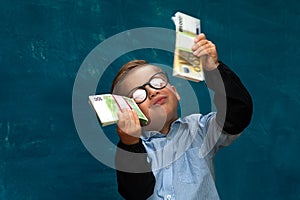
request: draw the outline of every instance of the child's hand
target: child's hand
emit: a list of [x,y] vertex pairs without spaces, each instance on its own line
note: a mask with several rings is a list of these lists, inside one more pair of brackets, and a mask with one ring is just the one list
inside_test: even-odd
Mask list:
[[192,50],[195,56],[199,57],[202,56],[203,60],[203,67],[204,69],[209,71],[215,69],[219,65],[218,60],[218,55],[216,50],[216,46],[211,41],[207,40],[205,34],[202,33],[196,37],[194,41],[195,43],[192,48]]
[[139,142],[139,138],[141,135],[141,127],[139,119],[136,112],[133,110],[121,110],[123,111],[118,113],[118,119],[119,117],[118,124],[117,122],[118,127],[117,131],[122,142],[123,143],[128,145],[135,144]]

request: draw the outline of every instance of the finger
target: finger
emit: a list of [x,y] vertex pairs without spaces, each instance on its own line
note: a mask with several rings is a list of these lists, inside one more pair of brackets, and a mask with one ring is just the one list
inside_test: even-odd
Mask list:
[[213,58],[214,60],[217,56],[215,49],[211,48],[207,48],[209,49],[204,49],[197,53],[195,56],[199,57],[203,56],[207,56]]
[[119,112],[117,113],[118,119],[117,126],[121,129],[123,129],[125,126],[125,118],[123,112]]
[[195,43],[199,42],[201,40],[206,39],[206,38],[205,34],[202,33],[197,36],[196,37],[194,40]]
[[135,114],[129,109],[124,109],[126,110],[122,110],[122,112],[118,113],[119,120],[118,123],[118,127],[121,133],[124,133],[131,136],[138,137],[140,136],[140,125],[141,124],[137,123],[136,118],[138,119],[138,117],[133,115]]
[[140,122],[136,111],[134,110],[132,110],[134,123],[137,125],[140,125]]
[[211,41],[209,41],[205,39],[206,40],[201,40],[196,43],[192,46],[192,50],[194,51],[200,48],[200,47],[205,45],[210,42]]
[[128,110],[128,117],[131,122],[134,121],[133,110]]
[[195,55],[199,57],[201,55],[209,55],[213,56],[213,54],[216,54],[216,49],[215,45],[211,42],[209,40],[209,42],[201,46],[196,50],[192,53]]
[[127,130],[131,130],[131,132],[134,128],[134,122],[132,114],[132,111],[131,110],[127,110],[127,116],[125,124],[126,124],[126,128]]
[[128,123],[128,128],[134,132],[136,132],[140,127],[139,119],[135,111],[134,110],[130,110],[132,111],[129,111],[130,123]]
[[132,128],[132,125],[134,122],[132,114],[132,111],[129,109],[128,109],[124,112],[125,116],[125,124],[127,129],[128,129]]
[[129,115],[129,111],[125,109],[123,110],[120,111],[122,112],[118,112],[118,116],[119,120],[122,124],[124,127],[126,124],[128,120],[129,122],[130,116]]

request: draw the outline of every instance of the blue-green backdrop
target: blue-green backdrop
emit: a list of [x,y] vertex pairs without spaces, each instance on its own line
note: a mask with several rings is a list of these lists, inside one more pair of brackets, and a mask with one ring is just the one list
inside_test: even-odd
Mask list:
[[[96,46],[106,39],[125,30],[141,27],[160,27],[175,29],[170,17],[177,11],[185,12],[201,19],[202,30],[217,46],[220,59],[231,67],[240,77],[252,95],[254,103],[254,114],[251,123],[239,140],[229,147],[221,150],[215,159],[217,184],[221,198],[230,200],[253,199],[300,199],[300,166],[299,155],[300,151],[299,116],[299,71],[300,2],[295,0],[231,0],[227,1],[215,0],[195,0],[191,1],[177,0],[154,0],[150,1],[120,0],[1,0],[0,5],[0,173],[0,200],[67,199],[120,199],[117,190],[115,171],[102,164],[87,151],[79,138],[73,121],[72,110],[72,89],[77,72],[84,59]],[[112,68],[118,68],[121,62],[134,58],[151,59],[164,64],[172,65],[172,55],[152,49],[150,53],[136,52],[121,57]],[[105,77],[99,84],[101,92],[108,92],[108,87],[114,73],[108,70]],[[113,128],[107,128],[111,139],[115,143],[118,139]],[[208,106],[203,111],[210,111]]]

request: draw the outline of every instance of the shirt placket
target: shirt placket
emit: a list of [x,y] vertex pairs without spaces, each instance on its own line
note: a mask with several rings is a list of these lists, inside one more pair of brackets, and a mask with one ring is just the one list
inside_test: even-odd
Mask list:
[[168,135],[166,137],[166,142],[167,150],[164,155],[164,158],[168,161],[165,163],[169,163],[164,167],[163,179],[163,183],[165,194],[164,200],[174,200],[175,198],[174,194],[173,179],[173,169],[172,160],[169,159],[173,157],[172,155],[171,157],[173,151],[172,146],[174,145],[170,145],[171,141],[171,137],[172,136]]

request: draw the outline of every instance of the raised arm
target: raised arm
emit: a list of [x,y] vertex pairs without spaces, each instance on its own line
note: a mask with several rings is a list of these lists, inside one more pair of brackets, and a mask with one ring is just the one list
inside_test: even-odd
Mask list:
[[205,74],[206,82],[207,86],[215,92],[214,97],[214,103],[217,109],[217,113],[216,120],[220,127],[223,127],[223,131],[228,134],[232,134],[233,135],[241,133],[250,123],[253,110],[252,100],[250,95],[236,74],[231,70],[223,63],[219,62],[217,69],[210,71],[206,71]]
[[216,120],[219,125],[225,133],[234,135],[242,132],[250,123],[253,110],[252,100],[247,90],[242,83],[236,74],[231,70],[227,66],[221,62],[219,62],[216,47],[211,41],[207,40],[205,34],[201,34],[195,38],[195,44],[192,48],[194,55],[198,56],[203,58],[203,64],[205,75],[206,82],[207,86],[215,92],[214,98],[214,102],[216,106],[217,110],[217,115]]

